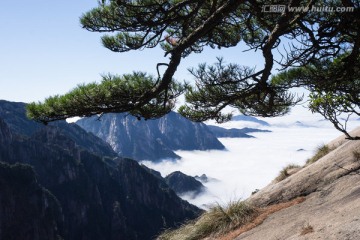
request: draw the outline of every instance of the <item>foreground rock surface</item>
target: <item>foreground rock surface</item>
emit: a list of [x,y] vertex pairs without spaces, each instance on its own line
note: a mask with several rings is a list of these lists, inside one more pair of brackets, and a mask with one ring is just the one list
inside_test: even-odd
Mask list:
[[[274,203],[285,202],[300,196],[306,196],[306,200],[301,203],[279,211],[269,216],[263,223],[249,231],[242,234],[235,238],[237,240],[255,240],[264,239],[268,240],[287,239],[306,239],[353,240],[360,239],[360,160],[356,153],[360,152],[360,141],[349,141],[344,139],[344,137],[339,137],[327,145],[331,148],[335,149],[316,162],[302,169],[279,183],[272,183],[248,199],[248,201],[258,206],[264,207]],[[360,128],[353,131],[353,135],[360,135]]]

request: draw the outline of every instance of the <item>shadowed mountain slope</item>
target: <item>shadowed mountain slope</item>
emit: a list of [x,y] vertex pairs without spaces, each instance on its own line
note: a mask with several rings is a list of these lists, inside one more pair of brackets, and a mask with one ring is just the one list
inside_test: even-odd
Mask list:
[[[62,122],[46,126],[40,125],[33,131],[17,125],[24,122],[32,127],[34,123],[25,118],[25,108],[21,112],[14,112],[19,121],[15,123],[0,115],[0,162],[4,162],[12,169],[16,169],[13,165],[18,163],[30,165],[34,170],[37,180],[30,176],[28,182],[33,184],[29,187],[25,186],[14,187],[8,178],[0,180],[3,185],[0,192],[0,202],[2,209],[8,209],[9,200],[13,209],[33,208],[33,216],[28,218],[26,210],[23,216],[18,212],[12,218],[1,210],[0,219],[0,229],[8,229],[16,226],[23,225],[30,228],[15,227],[19,235],[4,239],[23,240],[26,233],[31,229],[34,239],[47,239],[35,237],[43,235],[53,239],[54,235],[69,240],[126,240],[130,239],[139,240],[153,239],[161,229],[171,227],[198,216],[201,210],[178,197],[170,188],[162,184],[159,180],[133,160],[119,157],[107,144],[97,137],[85,131],[76,125]],[[47,215],[45,211],[60,213],[60,222],[57,215]],[[46,225],[42,223],[44,217],[49,221]],[[33,201],[39,201],[38,205],[32,206]],[[53,232],[49,231],[49,225],[53,226]],[[32,225],[29,219],[35,221],[40,220]],[[40,194],[34,196],[32,191],[36,191]],[[12,103],[6,102],[7,107]],[[13,103],[16,110],[17,103]],[[16,173],[16,177],[22,176]],[[22,197],[18,198],[19,193]]]

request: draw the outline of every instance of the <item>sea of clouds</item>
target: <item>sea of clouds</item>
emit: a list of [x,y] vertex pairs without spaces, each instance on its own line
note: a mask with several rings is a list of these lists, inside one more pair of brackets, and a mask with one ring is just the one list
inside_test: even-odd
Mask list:
[[[292,113],[284,117],[268,119],[261,119],[270,123],[270,126],[262,126],[252,122],[236,121],[231,121],[218,126],[226,128],[234,128],[253,127],[270,130],[270,133],[249,133],[256,138],[221,138],[219,139],[227,149],[224,151],[178,151],[175,153],[182,157],[180,160],[176,161],[165,160],[159,163],[154,163],[147,161],[141,163],[160,172],[163,177],[174,171],[180,171],[191,176],[206,174],[208,177],[217,179],[219,181],[210,181],[204,184],[208,189],[205,193],[193,199],[189,196],[182,196],[183,198],[200,207],[205,208],[214,204],[225,204],[230,201],[247,198],[254,190],[262,188],[271,182],[279,173],[282,168],[289,164],[296,164],[303,165],[307,159],[313,155],[317,147],[322,145],[341,135],[329,122],[322,120],[321,116],[312,114],[306,109],[300,106],[294,109]],[[351,123],[353,128],[360,122],[354,119]],[[207,124],[215,124],[212,121]]]

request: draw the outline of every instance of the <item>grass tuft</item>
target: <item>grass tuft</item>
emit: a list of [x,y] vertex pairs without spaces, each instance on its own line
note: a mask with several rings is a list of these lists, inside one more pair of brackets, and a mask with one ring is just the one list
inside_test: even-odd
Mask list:
[[321,158],[323,157],[333,150],[333,149],[329,147],[326,145],[322,145],[318,147],[316,151],[315,155],[306,161],[306,165],[312,164],[313,163],[317,161]]
[[207,212],[202,215],[196,220],[190,222],[186,224],[175,230],[167,230],[160,235],[157,239],[160,240],[195,240],[202,239],[209,236],[215,236],[223,234],[248,223],[254,219],[259,213],[256,208],[243,201],[232,201],[225,207],[218,205],[212,208]]
[[285,167],[281,170],[279,174],[275,179],[276,182],[279,182],[285,179],[291,175],[289,172],[289,170],[297,168],[302,168],[298,165],[294,164],[289,164],[289,165]]

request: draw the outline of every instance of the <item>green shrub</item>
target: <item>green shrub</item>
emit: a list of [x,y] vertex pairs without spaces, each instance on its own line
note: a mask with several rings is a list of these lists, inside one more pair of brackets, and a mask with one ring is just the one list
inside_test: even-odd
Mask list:
[[209,236],[213,236],[228,232],[229,231],[250,222],[252,220],[258,215],[258,210],[247,203],[243,201],[235,201],[229,203],[225,208],[219,205],[212,208],[207,212],[202,215],[196,220],[188,223],[175,230],[167,230],[158,237],[159,240],[193,240],[202,239]]

